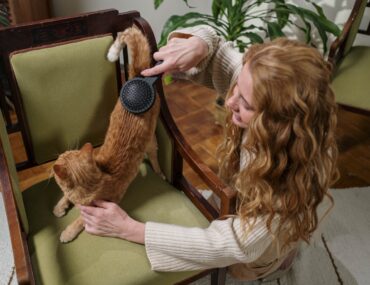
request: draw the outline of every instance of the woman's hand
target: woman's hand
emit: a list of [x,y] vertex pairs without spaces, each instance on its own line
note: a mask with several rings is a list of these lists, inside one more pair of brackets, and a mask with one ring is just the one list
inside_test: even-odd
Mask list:
[[94,201],[94,206],[87,206],[79,205],[80,212],[84,222],[86,232],[92,234],[101,236],[116,237],[142,244],[144,244],[145,224],[139,222],[133,219],[115,203],[103,201]]
[[168,41],[167,45],[159,49],[159,51],[154,53],[153,56],[156,61],[162,60],[163,63],[141,72],[142,76],[151,76],[163,73],[180,72],[186,71],[195,66],[203,59],[208,55],[208,46],[206,42],[200,38],[195,36],[193,36],[185,39],[183,38],[173,38]]

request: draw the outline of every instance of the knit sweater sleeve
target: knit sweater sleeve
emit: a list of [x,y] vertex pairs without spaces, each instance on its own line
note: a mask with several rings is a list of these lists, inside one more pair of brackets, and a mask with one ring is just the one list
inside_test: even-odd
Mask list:
[[177,30],[171,33],[168,38],[178,37],[183,38],[187,38],[191,36],[197,36],[204,40],[208,46],[208,56],[204,59],[196,66],[185,72],[173,74],[175,77],[188,79],[196,83],[206,86],[215,90],[219,96],[225,98],[226,94],[230,87],[231,83],[235,81],[242,68],[242,54],[236,50],[231,42],[227,42],[217,35],[214,29],[208,26],[203,25]]
[[249,263],[259,258],[272,241],[272,237],[267,228],[263,219],[257,219],[256,223],[252,230],[246,235],[242,229],[239,218],[229,218],[229,219],[220,221],[220,220],[213,221],[207,229],[195,228],[190,228],[179,226],[150,222],[146,222],[145,237],[146,250],[152,269],[156,271],[177,271],[200,270],[217,267],[223,267],[237,263]]

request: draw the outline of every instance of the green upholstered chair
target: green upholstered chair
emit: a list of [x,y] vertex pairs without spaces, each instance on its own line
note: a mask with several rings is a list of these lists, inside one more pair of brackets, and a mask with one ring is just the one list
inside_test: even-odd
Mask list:
[[369,0],[356,0],[349,18],[345,24],[341,35],[335,40],[331,46],[328,60],[332,62],[334,66],[332,86],[336,96],[337,103],[342,107],[348,110],[370,115],[370,91],[369,87],[370,69],[370,36],[369,39],[369,46],[353,46],[354,41],[358,33],[370,35],[370,23],[367,30],[358,30],[366,7],[370,6]]
[[[118,97],[118,91],[121,86],[121,70],[119,64],[109,62],[105,59],[107,51],[117,32],[135,24],[147,35],[153,51],[156,51],[155,39],[149,26],[140,16],[138,12],[119,13],[114,9],[67,18],[55,19],[0,30],[0,50],[14,99],[19,128],[25,147],[27,160],[18,164],[18,170],[32,167],[55,159],[59,153],[88,141],[97,146],[102,143],[107,126],[110,113]],[[223,284],[226,270],[217,268],[205,271],[166,273],[152,271],[146,255],[144,246],[118,239],[99,237],[83,233],[71,243],[63,244],[59,243],[59,234],[79,213],[74,207],[64,218],[53,217],[52,209],[62,194],[53,179],[42,181],[21,192],[17,175],[17,171],[3,118],[0,116],[1,143],[0,148],[0,179],[10,231],[14,255],[17,279],[20,284],[44,284],[48,285],[69,284],[83,285],[98,284],[143,284],[148,285],[187,284],[211,272],[211,284]],[[162,104],[160,118],[156,132],[159,145],[159,161],[167,180],[163,180],[154,173],[148,163],[143,162],[148,174],[144,177],[138,174],[120,205],[134,217],[142,221],[155,221],[189,226],[206,227],[213,218],[232,212],[236,194],[218,180],[217,176],[198,158],[177,129],[167,107],[160,81],[156,87]],[[182,168],[183,158],[221,199],[221,211],[214,209],[183,176]],[[123,51],[123,56],[127,63],[127,51]]]

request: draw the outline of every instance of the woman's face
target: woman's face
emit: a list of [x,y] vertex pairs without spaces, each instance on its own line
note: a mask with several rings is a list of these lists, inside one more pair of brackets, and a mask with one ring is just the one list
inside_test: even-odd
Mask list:
[[254,114],[254,109],[252,103],[253,94],[252,93],[253,90],[252,79],[249,69],[248,64],[245,64],[243,67],[236,84],[232,92],[232,94],[226,101],[226,105],[232,112],[232,122],[236,125],[242,128],[246,128],[251,118]]

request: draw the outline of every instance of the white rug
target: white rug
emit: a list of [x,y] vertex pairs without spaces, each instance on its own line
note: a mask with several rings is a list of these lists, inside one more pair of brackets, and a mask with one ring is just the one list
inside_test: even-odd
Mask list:
[[[321,230],[314,237],[310,246],[303,245],[291,271],[285,276],[279,280],[273,282],[263,283],[267,285],[370,285],[370,187],[364,188],[334,189],[332,192],[335,202],[335,207],[322,225]],[[15,285],[17,284],[14,272],[13,261],[8,230],[8,226],[6,221],[2,197],[0,192],[0,285]],[[227,285],[241,285],[243,284],[254,285],[260,284],[257,282],[238,282],[227,276]],[[210,284],[209,277],[206,277],[191,284],[195,285],[206,285]]]
[[15,274],[14,263],[11,246],[11,244],[6,216],[3,201],[2,194],[0,191],[0,285],[16,285],[17,283]]

